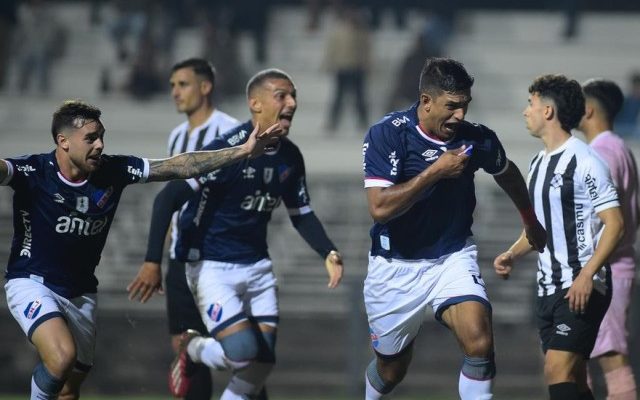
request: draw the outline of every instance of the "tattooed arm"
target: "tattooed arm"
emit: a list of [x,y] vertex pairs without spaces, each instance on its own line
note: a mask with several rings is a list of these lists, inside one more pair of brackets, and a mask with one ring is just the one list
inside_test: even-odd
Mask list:
[[167,159],[161,159],[149,160],[150,168],[148,182],[190,178],[212,171],[233,163],[249,158],[254,158],[263,154],[265,147],[277,140],[281,131],[278,124],[273,125],[260,134],[259,132],[259,125],[257,123],[256,126],[246,142],[240,145],[220,150],[187,152]]

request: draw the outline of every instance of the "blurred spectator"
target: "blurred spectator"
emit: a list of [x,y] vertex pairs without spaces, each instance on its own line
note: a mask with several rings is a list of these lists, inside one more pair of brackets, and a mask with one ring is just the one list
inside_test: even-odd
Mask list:
[[350,91],[354,96],[359,126],[364,129],[368,123],[366,99],[366,74],[371,62],[370,51],[370,35],[362,13],[358,8],[348,5],[342,7],[337,8],[337,17],[336,26],[329,32],[324,58],[324,66],[334,77],[334,87],[333,98],[326,124],[329,130],[337,130],[341,117],[343,99],[346,92]]
[[619,135],[627,139],[640,140],[640,123],[639,119],[640,115],[640,70],[631,74],[630,79],[630,91],[626,94],[623,106],[615,121],[616,131]]
[[233,13],[231,27],[231,34],[235,36],[243,32],[249,32],[253,38],[255,47],[254,48],[255,61],[261,64],[265,64],[268,58],[267,51],[267,42],[268,26],[270,6],[269,1],[261,0],[233,0]]
[[150,32],[146,32],[141,36],[138,46],[131,68],[131,70],[126,88],[129,93],[135,98],[139,100],[145,100],[164,89],[163,81],[160,77],[158,68],[157,53]]
[[216,74],[218,77],[214,91],[215,102],[220,103],[222,99],[232,96],[244,95],[245,89],[245,85],[248,79],[247,73],[241,64],[238,50],[237,37],[231,34],[229,27],[222,24],[217,23],[216,13],[205,13],[206,17],[203,18],[201,30],[203,34],[203,48],[201,52],[202,57],[212,62],[216,68]]
[[431,13],[426,19],[423,27],[416,37],[414,44],[404,58],[396,75],[396,84],[392,91],[386,111],[388,112],[406,108],[416,101],[418,97],[418,87],[419,83],[416,78],[421,72],[427,57],[437,57],[446,55],[449,41],[453,32],[455,16],[452,10],[447,10],[440,6],[435,6]]
[[118,60],[122,62],[128,59],[130,54],[129,45],[130,41],[134,43],[134,49],[138,45],[140,38],[144,32],[147,25],[147,15],[145,11],[147,4],[147,0],[114,0],[113,4],[117,14],[115,20],[110,24],[108,28],[110,36],[114,43],[116,50]]
[[62,56],[65,50],[66,40],[66,34],[63,28],[57,21],[48,4],[43,0],[26,0],[18,11],[18,20],[17,43],[19,43],[17,60],[18,64],[18,81],[20,92],[28,90],[33,73],[37,79],[40,92],[45,93],[49,91],[50,85],[50,70],[53,60]]
[[352,3],[356,4],[360,4],[368,9],[370,14],[370,27],[373,29],[378,29],[382,22],[382,14],[385,8],[390,8],[393,14],[395,25],[397,29],[404,29],[406,25],[406,13],[409,7],[407,0],[396,0],[392,1],[382,0],[351,0]]
[[0,3],[0,90],[3,88],[10,58],[13,35],[17,20],[17,0],[2,0]]

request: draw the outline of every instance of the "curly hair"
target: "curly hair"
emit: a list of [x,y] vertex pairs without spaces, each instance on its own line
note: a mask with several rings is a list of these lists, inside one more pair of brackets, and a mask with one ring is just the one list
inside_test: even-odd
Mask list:
[[563,130],[568,132],[577,127],[581,119],[585,112],[585,99],[580,85],[576,80],[570,79],[563,75],[557,74],[550,74],[537,77],[529,88],[529,93],[554,101],[557,117]]

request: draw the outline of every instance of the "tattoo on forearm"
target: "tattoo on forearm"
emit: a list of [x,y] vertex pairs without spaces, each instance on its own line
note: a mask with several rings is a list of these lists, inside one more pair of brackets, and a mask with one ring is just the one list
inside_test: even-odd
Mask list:
[[194,177],[217,169],[232,163],[238,161],[242,158],[242,150],[238,147],[233,147],[225,149],[212,151],[201,151],[184,153],[167,159],[155,160],[150,160],[150,171],[148,181],[161,181],[175,179],[184,179]]

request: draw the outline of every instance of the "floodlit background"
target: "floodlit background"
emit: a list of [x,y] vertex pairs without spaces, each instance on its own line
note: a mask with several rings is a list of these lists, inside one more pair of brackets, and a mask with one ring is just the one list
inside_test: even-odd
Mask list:
[[[362,186],[361,146],[366,127],[390,110],[408,107],[415,98],[420,67],[427,55],[447,55],[462,61],[476,80],[467,119],[488,125],[498,133],[510,157],[525,174],[531,157],[542,145],[527,134],[521,113],[526,104],[528,84],[541,73],[563,73],[582,81],[594,76],[614,79],[629,94],[632,75],[640,70],[640,5],[625,1],[512,2],[502,1],[360,1],[357,7],[346,9],[337,1],[198,0],[172,1],[36,1],[0,0],[0,157],[51,151],[50,121],[52,112],[64,99],[79,98],[101,107],[107,129],[106,152],[164,158],[170,130],[184,120],[175,110],[168,88],[168,71],[174,62],[192,56],[207,56],[218,69],[217,107],[243,121],[250,118],[243,94],[246,79],[261,69],[275,66],[291,74],[297,86],[299,103],[290,137],[304,152],[313,207],[345,257],[346,277],[339,289],[328,291],[322,260],[295,234],[283,209],[276,212],[270,227],[270,248],[280,285],[281,317],[277,353],[278,363],[267,384],[272,399],[362,399],[364,369],[372,356],[361,295],[371,223]],[[166,376],[171,356],[162,296],[145,305],[128,302],[124,289],[143,261],[151,203],[161,186],[150,184],[130,186],[125,192],[98,270],[100,302],[96,364],[82,391],[88,395],[159,398],[167,397]],[[481,267],[493,302],[498,375],[495,381],[495,399],[544,399],[541,356],[532,315],[535,284],[534,258],[526,259],[507,283],[493,277],[492,259],[515,239],[520,229],[519,215],[490,177],[479,171],[474,232],[479,245]],[[453,338],[430,314],[416,343],[415,359],[405,380],[396,390],[397,398],[442,400],[456,398],[461,355]],[[0,393],[26,398],[36,354],[7,310],[4,293],[0,297]],[[347,93],[341,106],[334,106],[334,70],[355,53],[367,72],[363,112],[358,111],[356,98]],[[0,263],[6,263],[11,239],[12,191],[6,187],[0,193]],[[637,291],[631,322],[631,358],[640,377],[640,299]],[[621,120],[618,128],[638,155],[638,127]],[[348,16],[359,29],[357,39],[345,32],[337,16]],[[328,48],[330,42],[355,43],[342,57]],[[215,372],[215,392],[223,390],[227,375]],[[596,380],[596,398],[603,397],[601,378]]]

